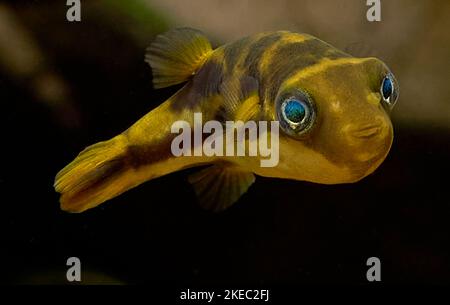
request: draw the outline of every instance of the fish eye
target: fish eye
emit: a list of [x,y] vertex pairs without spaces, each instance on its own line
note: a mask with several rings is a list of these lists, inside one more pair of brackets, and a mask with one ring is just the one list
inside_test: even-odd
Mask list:
[[282,104],[281,108],[283,117],[290,125],[294,127],[301,123],[305,118],[307,115],[308,109],[308,107],[305,103],[294,98],[290,98],[286,100]]
[[301,91],[297,91],[290,94],[284,94],[278,99],[277,106],[277,118],[283,130],[290,136],[297,137],[306,133],[313,125],[315,117],[315,111],[312,100],[309,95]]
[[389,72],[383,79],[381,83],[380,90],[381,95],[384,103],[391,108],[395,105],[398,95],[398,91],[393,75]]

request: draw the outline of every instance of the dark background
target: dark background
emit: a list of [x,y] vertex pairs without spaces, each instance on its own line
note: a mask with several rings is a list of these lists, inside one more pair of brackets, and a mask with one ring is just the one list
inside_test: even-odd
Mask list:
[[[220,214],[208,213],[197,206],[193,191],[186,180],[189,171],[175,173],[146,183],[96,208],[81,214],[68,214],[59,209],[58,196],[52,187],[55,174],[86,146],[120,133],[141,116],[173,94],[177,88],[152,91],[151,70],[143,60],[145,48],[157,33],[185,21],[146,6],[118,5],[119,1],[83,1],[82,23],[70,23],[65,20],[66,5],[47,1],[18,1],[0,5],[0,74],[1,127],[0,172],[1,210],[0,214],[1,282],[29,284],[66,283],[66,259],[73,256],[81,258],[83,283],[108,283],[229,284],[366,283],[366,260],[373,256],[379,257],[382,265],[382,281],[386,283],[449,283],[450,201],[449,190],[450,132],[445,111],[449,101],[446,88],[440,86],[447,74],[426,75],[435,86],[421,89],[432,91],[433,98],[422,95],[420,101],[412,101],[412,92],[418,91],[409,67],[421,60],[401,55],[407,47],[403,45],[382,58],[391,66],[401,86],[399,108],[394,113],[395,138],[391,153],[375,173],[357,184],[328,186],[258,177],[256,182],[235,206]],[[223,30],[211,38],[214,42],[226,41],[235,32]],[[311,33],[320,37],[321,21],[308,25]],[[410,102],[417,107],[423,107],[424,119],[416,109],[411,110]],[[434,3],[431,8],[424,4],[430,14],[438,14]],[[295,24],[293,30],[305,32],[303,24]],[[448,57],[442,57],[441,64],[449,68]],[[440,41],[449,40],[445,30],[439,37]],[[444,53],[448,44],[435,50]],[[358,8],[364,18],[364,6]],[[402,79],[410,79],[402,87]],[[382,49],[390,49],[387,42]],[[337,38],[330,42],[340,44]]]

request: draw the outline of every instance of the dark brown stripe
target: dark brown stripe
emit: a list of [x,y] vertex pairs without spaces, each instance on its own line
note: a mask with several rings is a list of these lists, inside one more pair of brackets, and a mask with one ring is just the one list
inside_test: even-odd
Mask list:
[[199,105],[203,98],[218,93],[219,89],[218,88],[222,81],[224,72],[223,71],[223,65],[214,59],[209,59],[198,72],[196,76],[173,98],[173,102],[171,105],[172,109],[176,111],[181,111],[186,108],[192,109]]
[[227,73],[232,73],[236,66],[239,60],[243,55],[244,52],[251,41],[251,37],[245,37],[233,43],[226,45],[223,47],[224,57],[224,65],[226,69]]
[[259,39],[250,46],[250,50],[244,62],[244,66],[248,67],[250,71],[255,72],[259,72],[257,68],[262,56],[270,47],[276,43],[282,38],[283,34],[282,32],[275,32],[267,35]]
[[325,58],[331,59],[331,60],[350,56],[321,41],[313,38],[302,42],[289,43],[283,46],[281,46],[275,51],[274,55],[269,64],[266,71],[260,71],[261,76],[261,82],[268,90],[266,91],[268,95],[266,98],[270,100],[274,100],[282,82],[292,76],[299,71],[316,64]]

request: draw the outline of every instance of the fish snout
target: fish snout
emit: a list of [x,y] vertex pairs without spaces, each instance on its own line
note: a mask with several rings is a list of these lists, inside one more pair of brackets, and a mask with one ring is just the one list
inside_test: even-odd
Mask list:
[[380,120],[376,122],[368,124],[352,124],[348,129],[344,130],[346,141],[353,152],[353,157],[356,161],[365,162],[385,157],[387,154],[391,146],[393,138],[393,129],[390,121]]

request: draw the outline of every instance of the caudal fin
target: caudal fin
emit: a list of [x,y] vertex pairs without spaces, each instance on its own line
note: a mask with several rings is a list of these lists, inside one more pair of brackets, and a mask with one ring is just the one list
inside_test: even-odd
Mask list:
[[134,186],[132,172],[127,156],[127,150],[126,139],[122,134],[110,140],[105,141],[89,146],[84,150],[69,164],[59,172],[56,176],[54,184],[55,190],[61,194],[60,201],[61,209],[70,212],[81,212],[94,207],[118,195]]

